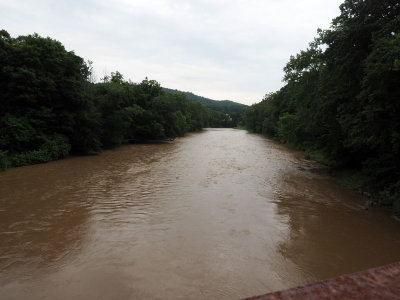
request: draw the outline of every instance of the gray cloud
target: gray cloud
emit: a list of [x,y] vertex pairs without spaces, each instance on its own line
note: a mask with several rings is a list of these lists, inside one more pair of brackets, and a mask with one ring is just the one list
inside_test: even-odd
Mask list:
[[342,1],[336,0],[229,0],[198,0],[194,1],[172,0],[97,0],[65,1],[39,0],[35,1],[23,0],[14,1],[0,0],[0,26],[14,36],[36,32],[43,36],[49,36],[62,42],[68,50],[73,50],[80,56],[93,61],[98,79],[110,71],[118,70],[133,81],[140,81],[146,76],[160,82],[163,86],[189,91],[215,99],[229,99],[248,104],[260,101],[265,93],[277,90],[282,86],[283,68],[289,57],[306,48],[308,44],[316,35],[317,28],[327,28],[332,18],[339,14],[338,7]]

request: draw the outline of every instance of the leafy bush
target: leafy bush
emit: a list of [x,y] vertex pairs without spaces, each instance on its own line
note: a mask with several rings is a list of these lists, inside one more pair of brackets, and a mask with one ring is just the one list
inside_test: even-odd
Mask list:
[[279,140],[285,143],[287,143],[291,145],[296,145],[298,141],[297,134],[299,130],[299,126],[298,121],[296,116],[297,115],[286,113],[280,117],[278,123],[278,134]]
[[7,151],[0,150],[0,170],[4,170],[9,167],[11,163],[7,155]]
[[[6,164],[3,168],[22,166],[34,164],[47,162],[55,160],[66,157],[69,154],[71,147],[66,138],[60,135],[56,135],[51,139],[47,140],[40,148],[41,149],[11,155],[8,157],[4,155],[3,160]],[[0,159],[2,158],[0,153]]]

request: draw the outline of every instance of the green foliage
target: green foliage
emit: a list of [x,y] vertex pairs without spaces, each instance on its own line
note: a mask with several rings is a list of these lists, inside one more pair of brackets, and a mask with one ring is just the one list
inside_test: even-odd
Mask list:
[[[38,163],[42,163],[62,158],[68,156],[71,147],[66,138],[62,136],[57,135],[52,138],[45,141],[38,150],[35,150],[22,153],[18,153],[14,154],[9,157],[4,157],[4,160],[12,166],[21,166],[34,164]],[[4,166],[7,167],[8,165]]]
[[7,155],[7,151],[0,150],[0,170],[4,170],[11,166],[11,163],[8,156]]
[[188,130],[199,130],[208,125],[209,111],[204,105],[190,101],[184,94],[173,94],[165,93],[157,81],[146,79],[137,84],[125,81],[122,74],[116,71],[104,77],[101,83],[94,83],[92,75],[92,61],[87,63],[73,52],[68,52],[60,42],[47,38],[41,37],[37,34],[13,38],[4,29],[0,33],[0,110],[0,169],[16,166],[20,166],[49,161],[65,157],[71,153],[85,154],[98,152],[105,147],[114,147],[124,143],[148,140],[155,140],[183,136]]
[[247,107],[246,105],[227,100],[218,101],[199,96],[189,92],[183,92],[166,88],[162,89],[168,93],[175,94],[183,94],[190,100],[199,104],[202,104],[211,110],[208,121],[210,127],[235,127],[239,124],[241,124],[244,122],[243,117],[245,111]]
[[400,78],[400,5],[397,0],[380,1],[376,0],[361,1],[353,0],[345,0],[340,7],[341,14],[332,21],[332,26],[327,30],[318,30],[318,36],[305,51],[291,57],[284,69],[286,85],[278,92],[268,95],[259,103],[252,106],[246,110],[245,119],[247,129],[273,137],[294,147],[307,150],[307,156],[338,169],[351,169],[362,181],[363,190],[368,186],[368,190],[383,197],[399,211],[399,191],[397,187],[400,175]]
[[318,162],[327,166],[335,166],[336,164],[336,162],[331,159],[324,151],[318,149],[316,150],[308,150],[305,154],[305,159],[310,159]]
[[230,115],[222,112],[216,111],[211,111],[210,113],[209,122],[209,126],[213,128],[230,128],[235,126],[235,124],[233,124],[233,121]]
[[297,132],[299,129],[299,123],[297,117],[293,114],[286,113],[279,117],[277,126],[278,132],[278,137],[281,141],[289,144],[296,145],[297,143],[297,136],[298,138]]

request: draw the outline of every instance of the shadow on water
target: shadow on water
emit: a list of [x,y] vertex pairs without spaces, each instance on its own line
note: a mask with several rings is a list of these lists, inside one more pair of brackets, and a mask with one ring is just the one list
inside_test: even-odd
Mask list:
[[331,178],[324,176],[324,170],[317,167],[310,170],[306,168],[294,169],[282,175],[280,182],[279,189],[275,196],[275,202],[277,206],[277,214],[287,217],[287,222],[289,230],[285,240],[279,244],[278,249],[281,255],[295,263],[303,273],[308,283],[391,263],[400,260],[400,240],[399,223],[390,218],[387,211],[377,208],[367,211],[362,208],[362,197],[344,189],[337,185]]

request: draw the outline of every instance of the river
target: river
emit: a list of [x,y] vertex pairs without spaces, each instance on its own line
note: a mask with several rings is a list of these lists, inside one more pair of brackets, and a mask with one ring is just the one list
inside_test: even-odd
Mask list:
[[361,197],[338,186],[322,166],[301,158],[301,153],[289,150],[284,146],[243,130],[223,129],[209,129],[171,142],[129,145],[94,156],[75,157],[44,164],[11,169],[0,173],[0,299],[239,299],[308,283],[393,262],[400,260],[400,223],[391,218],[389,213],[379,208],[363,210]]

